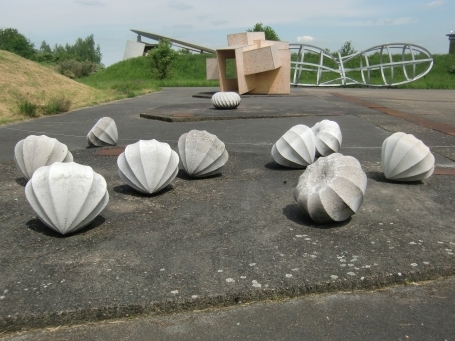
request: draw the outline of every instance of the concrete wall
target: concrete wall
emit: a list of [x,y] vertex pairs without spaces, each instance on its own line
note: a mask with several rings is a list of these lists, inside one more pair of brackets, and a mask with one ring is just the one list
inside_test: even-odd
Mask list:
[[132,41],[128,40],[126,46],[123,59],[124,60],[136,57],[143,56],[144,52],[145,44],[141,42]]

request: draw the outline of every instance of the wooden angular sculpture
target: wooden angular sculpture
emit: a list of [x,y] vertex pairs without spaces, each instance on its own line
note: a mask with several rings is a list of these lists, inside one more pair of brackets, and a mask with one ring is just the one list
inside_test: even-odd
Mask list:
[[315,158],[315,139],[313,131],[307,125],[296,125],[286,132],[272,147],[271,154],[275,162],[283,166],[293,168],[303,168],[313,163]]
[[184,134],[179,138],[178,145],[181,163],[186,172],[193,177],[206,177],[218,173],[228,160],[228,152],[226,151],[224,143],[215,135],[211,134],[206,131],[191,130],[190,132]]
[[327,156],[333,153],[336,153],[340,151],[342,140],[342,134],[339,126],[337,122],[329,120],[322,120],[314,125],[312,128],[315,136],[316,156]]
[[[290,68],[291,56],[288,42],[265,40],[265,32],[247,32],[227,35],[228,45],[229,46],[216,50],[217,59],[206,58],[206,69],[207,79],[219,79],[221,91],[235,91],[240,94],[249,93],[272,94],[290,94]],[[235,69],[235,75],[230,75],[229,72],[231,60],[232,62],[232,69]]]
[[218,109],[234,109],[238,107],[240,103],[241,99],[239,95],[237,93],[233,92],[218,92],[213,95],[211,100],[214,107]]
[[338,153],[334,153],[326,157],[321,157],[313,164],[309,166],[299,178],[298,184],[294,192],[294,197],[302,214],[310,218],[317,223],[323,223],[340,222],[346,220],[358,210],[362,203],[367,184],[367,178],[361,167],[360,163],[354,158],[350,156],[344,156]]
[[56,139],[43,135],[39,136],[31,135],[16,144],[14,152],[15,154],[14,159],[17,167],[26,179],[29,180],[37,169],[43,166],[47,166],[52,164],[55,162],[69,162],[73,161],[73,157],[65,144],[61,143]]
[[382,167],[385,177],[390,180],[399,181],[416,181],[425,179],[431,176],[434,170],[435,158],[427,146],[420,140],[416,138],[411,134],[406,134],[402,132],[398,132],[385,139],[382,146]]
[[176,176],[178,172],[179,158],[178,154],[169,147],[168,143],[162,143],[154,139],[147,141],[141,140],[136,143],[127,146],[124,152],[120,154],[117,160],[118,168],[118,173],[121,179],[127,184],[136,190],[143,193],[150,194],[157,192],[166,187]]
[[118,132],[117,127],[114,120],[108,117],[103,117],[95,124],[89,132],[86,139],[89,146],[93,147],[96,146],[113,146],[117,145],[118,141]]
[[104,177],[94,171],[91,167],[78,164],[73,162],[65,163],[56,162],[50,166],[41,167],[34,173],[32,178],[27,184],[25,190],[26,198],[42,222],[52,229],[64,235],[74,232],[88,225],[105,207],[109,200],[109,196]]

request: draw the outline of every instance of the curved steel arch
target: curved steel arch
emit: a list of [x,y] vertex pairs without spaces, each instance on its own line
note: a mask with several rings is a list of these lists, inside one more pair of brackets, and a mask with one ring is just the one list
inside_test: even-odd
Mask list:
[[[425,76],[431,69],[433,65],[433,59],[429,51],[422,47],[417,45],[405,43],[393,43],[389,44],[377,45],[366,50],[342,57],[338,51],[338,59],[327,51],[316,46],[303,44],[290,44],[290,50],[298,50],[296,60],[291,60],[291,70],[293,70],[291,86],[335,86],[358,85],[381,87],[389,87],[409,83]],[[303,71],[309,71],[316,72],[316,83],[300,83],[300,79]],[[380,70],[383,84],[375,84],[371,83],[371,71]],[[401,68],[403,69],[404,80],[395,82],[395,70]],[[319,55],[319,63],[314,63],[304,60],[308,54]],[[360,58],[360,66],[352,68],[345,67],[347,63],[356,58]],[[381,58],[378,64],[371,64],[369,57],[378,52]],[[322,75],[329,72],[337,74],[336,78],[326,81],[322,81]],[[362,81],[355,80],[347,75],[351,72],[360,72]],[[392,51],[400,51],[401,57],[401,61],[393,61],[393,55]],[[417,64],[428,64],[424,70],[417,75]],[[325,59],[336,66],[336,68],[331,67],[324,64]],[[412,66],[412,75],[408,74],[407,66]],[[390,69],[390,77],[388,80],[385,71]],[[405,59],[406,56],[410,56],[410,60]],[[417,60],[418,56],[425,56]],[[384,60],[384,54],[388,60]]]

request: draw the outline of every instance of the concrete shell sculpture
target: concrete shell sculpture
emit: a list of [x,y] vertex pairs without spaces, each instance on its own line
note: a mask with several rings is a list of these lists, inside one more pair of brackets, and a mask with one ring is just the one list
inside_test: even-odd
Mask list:
[[65,144],[61,143],[56,138],[51,138],[45,135],[38,136],[34,135],[30,135],[16,144],[14,152],[15,154],[14,159],[17,167],[26,179],[29,180],[37,169],[41,167],[50,165],[56,162],[69,162],[73,161],[73,157]]
[[342,134],[339,126],[337,122],[329,120],[323,120],[313,125],[312,129],[315,135],[316,156],[327,156],[333,153],[339,152],[342,142]]
[[238,93],[232,92],[216,92],[212,97],[212,103],[215,108],[220,109],[234,109],[238,107],[240,103],[241,99],[241,98]]
[[55,231],[64,235],[74,232],[88,225],[105,207],[109,200],[109,195],[104,177],[94,171],[91,167],[78,164],[73,162],[65,163],[56,162],[50,166],[41,167],[36,171],[31,179],[27,184],[25,190],[26,198],[42,222]]
[[86,139],[89,146],[93,147],[96,146],[113,146],[117,145],[118,141],[118,131],[115,122],[112,118],[107,117],[103,117],[95,124],[89,132]]
[[435,158],[427,146],[420,140],[415,137],[411,134],[406,134],[402,132],[398,132],[385,139],[382,146],[382,167],[385,177],[390,180],[401,181],[416,181],[425,179],[431,176],[434,170]]
[[190,132],[184,134],[179,138],[178,145],[181,163],[186,172],[193,177],[206,177],[218,173],[228,160],[228,153],[225,148],[225,144],[215,135],[211,134],[206,131],[191,130]]
[[346,220],[358,210],[362,203],[367,184],[367,178],[361,167],[360,163],[354,158],[350,156],[344,156],[338,153],[334,153],[326,157],[321,157],[313,164],[307,167],[305,171],[299,178],[298,184],[294,192],[294,197],[302,214],[310,218],[317,223],[323,223],[340,222]]
[[147,194],[151,194],[159,191],[167,186],[176,176],[178,172],[179,158],[178,154],[166,143],[162,143],[154,139],[152,140],[141,140],[136,143],[127,146],[124,152],[120,154],[117,160],[118,169],[118,173],[121,179],[127,184],[138,191]]
[[286,132],[272,147],[271,154],[275,162],[283,166],[293,168],[303,168],[313,163],[315,158],[315,138],[312,129],[305,125],[296,125]]

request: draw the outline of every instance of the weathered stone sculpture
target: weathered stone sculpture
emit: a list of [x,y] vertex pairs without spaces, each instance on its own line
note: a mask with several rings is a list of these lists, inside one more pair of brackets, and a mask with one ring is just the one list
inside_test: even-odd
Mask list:
[[339,152],[342,142],[342,134],[339,126],[337,122],[329,120],[323,120],[313,125],[312,129],[315,135],[316,156],[327,156],[333,153]]
[[118,173],[121,179],[127,184],[136,190],[143,193],[150,194],[157,192],[166,187],[176,176],[178,172],[179,158],[178,154],[169,147],[168,143],[162,143],[154,139],[147,141],[141,140],[136,143],[127,146],[124,152],[118,157],[117,162],[119,168]]
[[179,138],[178,145],[181,163],[186,172],[193,177],[206,177],[218,173],[228,160],[228,152],[226,151],[224,143],[215,135],[211,134],[206,131],[191,130],[190,132],[184,134]]
[[313,131],[307,125],[296,125],[289,130],[273,145],[271,153],[274,160],[279,164],[286,167],[297,168],[303,168],[313,163],[315,158],[315,139]]
[[214,107],[218,109],[234,109],[238,107],[240,103],[241,99],[239,95],[237,93],[233,92],[217,92],[212,96],[211,100]]
[[316,162],[309,166],[300,177],[296,188],[294,192],[294,197],[302,214],[310,218],[317,223],[323,223],[340,222],[346,220],[358,210],[362,203],[367,184],[367,178],[361,167],[360,163],[354,158],[350,156],[344,156],[338,153],[334,153],[326,157],[319,158]]
[[103,117],[95,124],[89,132],[86,139],[89,146],[113,146],[117,145],[118,141],[118,131],[115,122],[112,118],[107,117]]
[[73,161],[73,157],[65,144],[61,143],[56,139],[43,135],[39,136],[31,135],[16,144],[14,152],[15,154],[14,159],[17,167],[28,181],[37,169],[43,166],[47,166],[52,164],[55,162],[69,162]]
[[27,184],[25,190],[26,198],[42,222],[52,229],[64,235],[74,232],[88,225],[105,207],[109,200],[109,196],[104,177],[94,171],[91,167],[78,164],[73,162],[65,163],[56,162],[50,166],[41,167],[34,173],[32,178]]
[[416,181],[425,179],[431,176],[434,170],[435,158],[427,146],[420,140],[416,138],[411,134],[406,134],[402,132],[398,132],[385,139],[382,146],[382,167],[385,177],[390,180],[399,181]]

